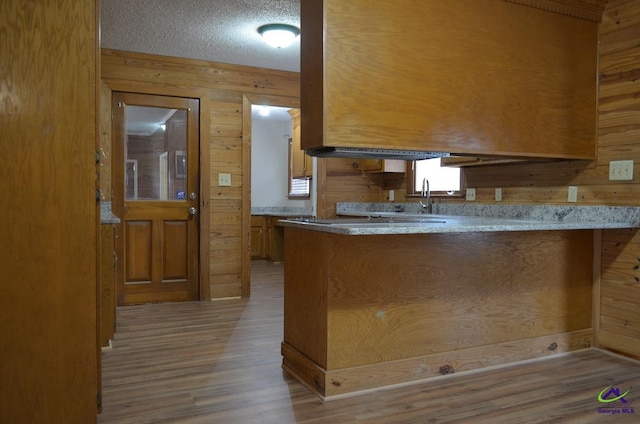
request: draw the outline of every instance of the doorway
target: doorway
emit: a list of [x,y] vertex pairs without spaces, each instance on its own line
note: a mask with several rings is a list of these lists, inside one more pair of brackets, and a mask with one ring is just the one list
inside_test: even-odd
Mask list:
[[112,100],[113,122],[113,208],[122,221],[116,234],[117,271],[117,305],[198,300],[199,242],[199,101],[195,99],[119,92],[113,92]]

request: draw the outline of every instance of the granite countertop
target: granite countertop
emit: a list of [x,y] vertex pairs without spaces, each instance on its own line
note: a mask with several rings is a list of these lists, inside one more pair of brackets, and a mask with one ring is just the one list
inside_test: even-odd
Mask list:
[[101,220],[101,224],[117,224],[121,222],[119,218],[115,215],[112,212],[111,206],[111,202],[101,202],[100,207],[101,217],[100,215]]
[[[332,233],[352,235],[441,233],[476,232],[573,230],[640,228],[640,208],[635,207],[567,206],[529,206],[511,205],[507,206],[475,205],[463,211],[458,205],[451,209],[459,212],[455,214],[419,214],[417,209],[411,209],[414,205],[407,205],[403,212],[396,212],[397,206],[392,204],[392,210],[371,210],[376,208],[370,206],[363,208],[361,204],[339,204],[337,209],[338,215],[351,217],[321,220],[308,219],[280,220],[281,224],[285,226]],[[442,211],[447,210],[441,206]]]
[[259,215],[281,217],[308,217],[313,216],[312,210],[307,208],[293,207],[251,207],[251,215]]

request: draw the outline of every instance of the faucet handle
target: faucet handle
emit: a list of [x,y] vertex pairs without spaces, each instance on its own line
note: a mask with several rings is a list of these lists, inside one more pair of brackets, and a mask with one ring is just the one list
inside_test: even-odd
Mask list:
[[432,205],[430,201],[431,200],[427,200],[427,204],[425,204],[421,201],[419,201],[421,208],[419,211],[419,213],[425,213],[425,211],[430,214],[432,213]]

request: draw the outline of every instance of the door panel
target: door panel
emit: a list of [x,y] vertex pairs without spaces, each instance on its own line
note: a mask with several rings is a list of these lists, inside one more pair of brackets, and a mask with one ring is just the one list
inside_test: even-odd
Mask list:
[[187,251],[186,240],[188,240],[188,234],[186,222],[182,221],[163,221],[164,256],[164,270],[163,281],[172,280],[186,280],[188,276],[187,271],[187,263],[188,259],[185,254]]
[[198,286],[198,205],[199,145],[198,100],[113,92],[114,125],[114,194],[113,198],[114,210],[121,215],[124,229],[118,242],[120,262],[118,272],[118,304],[125,304],[197,300]]
[[126,272],[126,282],[132,282],[136,281],[143,282],[151,282],[151,221],[125,221],[126,230],[125,234],[126,248],[126,252],[135,252],[135,254],[130,254],[126,256],[126,262],[125,266]]

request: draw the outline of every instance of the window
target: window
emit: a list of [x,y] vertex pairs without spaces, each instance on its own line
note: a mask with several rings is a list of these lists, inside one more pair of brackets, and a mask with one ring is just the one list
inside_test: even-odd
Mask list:
[[310,179],[306,177],[300,178],[291,178],[290,180],[289,197],[303,197],[307,198],[310,197]]
[[429,188],[432,195],[460,195],[462,188],[461,168],[455,167],[441,167],[441,158],[433,158],[412,162],[409,182],[408,193],[415,195],[420,195],[425,178],[429,183]]

